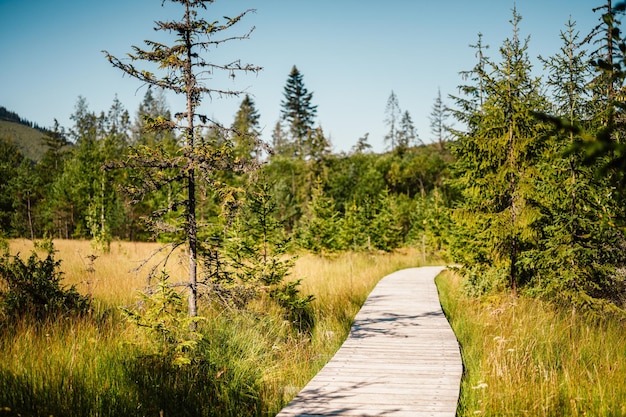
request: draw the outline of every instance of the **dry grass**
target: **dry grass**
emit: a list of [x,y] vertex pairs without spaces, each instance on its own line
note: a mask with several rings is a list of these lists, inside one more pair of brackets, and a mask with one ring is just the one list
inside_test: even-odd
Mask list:
[[302,293],[316,296],[313,304],[316,316],[316,324],[310,342],[297,342],[291,346],[281,359],[281,374],[279,378],[287,385],[284,401],[290,400],[323,366],[333,355],[347,337],[355,315],[371,291],[381,278],[397,270],[420,265],[421,253],[410,248],[392,253],[345,253],[331,257],[324,257],[307,254],[298,259],[291,278],[302,279]]
[[574,310],[563,310],[548,302],[533,298],[515,297],[506,294],[480,299],[466,297],[460,291],[460,277],[448,272],[437,279],[443,306],[462,347],[465,374],[462,383],[458,416],[626,416],[626,339],[623,322],[610,318],[592,323]]
[[[77,290],[82,294],[88,294],[98,301],[112,306],[127,305],[136,299],[136,292],[146,287],[148,271],[161,257],[156,255],[142,270],[136,270],[144,261],[148,260],[153,253],[162,246],[157,243],[133,242],[112,242],[109,253],[103,253],[95,249],[90,241],[63,240],[53,240],[54,248],[57,252],[55,258],[61,261],[60,269],[64,274],[64,285],[75,285]],[[24,239],[10,240],[10,253],[15,254],[19,253],[22,258],[26,257],[36,248],[32,241]],[[184,274],[184,259],[180,253],[171,257],[168,265],[174,274]]]
[[[408,250],[391,254],[341,254],[331,258],[306,255],[300,256],[291,275],[293,279],[302,279],[302,293],[315,295],[314,307],[316,325],[311,335],[295,334],[278,310],[267,309],[263,314],[235,316],[218,311],[204,311],[209,319],[203,325],[204,342],[199,349],[203,360],[201,368],[190,367],[188,371],[174,373],[166,368],[158,369],[136,358],[142,349],[132,328],[117,314],[98,314],[91,318],[51,323],[40,326],[22,325],[0,339],[0,409],[9,406],[23,414],[68,415],[158,415],[160,410],[176,407],[179,415],[252,416],[271,416],[281,409],[334,354],[347,335],[354,316],[379,279],[395,270],[418,265],[421,257],[417,251]],[[54,240],[54,245],[65,276],[63,285],[75,284],[80,293],[92,295],[94,302],[112,311],[118,306],[136,302],[136,292],[146,285],[146,272],[130,272],[158,248],[158,244],[121,242],[112,244],[110,253],[103,254],[94,250],[90,242]],[[10,251],[27,257],[35,247],[29,240],[11,240]],[[174,278],[185,275],[185,258],[172,257],[170,264]],[[92,271],[88,258],[95,256]]]

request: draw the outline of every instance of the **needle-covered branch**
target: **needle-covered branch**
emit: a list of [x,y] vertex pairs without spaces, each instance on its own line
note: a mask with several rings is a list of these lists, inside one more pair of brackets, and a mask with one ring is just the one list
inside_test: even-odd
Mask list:
[[[247,10],[233,18],[225,17],[221,20],[210,20],[198,16],[198,10],[205,10],[214,0],[169,0],[183,6],[182,18],[177,21],[156,21],[154,30],[174,35],[171,44],[149,40],[144,42],[144,47],[132,46],[132,52],[123,60],[105,51],[106,60],[124,73],[151,87],[156,87],[183,96],[186,100],[185,108],[176,113],[172,121],[162,116],[146,123],[152,130],[179,133],[175,150],[162,148],[137,148],[131,151],[126,160],[111,164],[106,169],[125,168],[129,170],[130,184],[127,188],[136,203],[156,193],[166,197],[160,209],[155,210],[146,220],[155,234],[166,233],[168,240],[179,239],[186,242],[189,264],[188,302],[190,316],[197,316],[197,268],[199,219],[203,218],[199,209],[196,194],[201,193],[209,197],[220,207],[233,207],[237,204],[218,202],[227,196],[230,200],[235,193],[224,190],[225,185],[216,179],[220,174],[246,171],[255,165],[234,156],[229,131],[197,111],[205,96],[236,97],[246,91],[217,87],[212,77],[221,72],[233,79],[237,73],[257,73],[261,67],[243,63],[238,59],[223,63],[208,62],[202,54],[229,41],[249,39],[254,27],[242,35],[220,37],[221,32],[231,29],[253,10]],[[218,134],[219,140],[209,140],[205,135],[211,131]],[[145,68],[139,67],[138,62],[146,64]]]

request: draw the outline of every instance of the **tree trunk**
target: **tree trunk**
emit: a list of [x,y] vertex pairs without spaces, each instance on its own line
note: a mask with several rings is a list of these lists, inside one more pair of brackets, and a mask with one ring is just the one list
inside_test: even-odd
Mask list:
[[27,199],[27,210],[28,220],[31,238],[34,242],[35,237],[34,236],[34,228],[32,219],[31,206],[31,200],[29,196]]
[[189,315],[191,317],[197,317],[197,227],[195,213],[195,208],[196,204],[195,197],[195,176],[193,171],[189,174],[188,197],[188,234],[189,256],[189,293],[188,297]]

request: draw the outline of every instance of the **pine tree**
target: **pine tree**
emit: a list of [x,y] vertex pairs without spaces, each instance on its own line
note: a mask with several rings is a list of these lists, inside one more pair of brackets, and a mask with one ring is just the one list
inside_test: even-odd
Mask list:
[[[145,49],[134,46],[130,64],[105,52],[107,58],[112,65],[149,86],[156,87],[182,95],[186,102],[186,109],[175,114],[175,121],[159,115],[147,125],[150,129],[170,131],[174,129],[181,131],[181,152],[172,154],[163,149],[135,148],[124,163],[111,167],[125,167],[135,171],[139,185],[130,189],[137,201],[154,190],[177,184],[181,186],[180,192],[163,208],[153,213],[153,226],[162,232],[169,231],[182,234],[189,256],[189,271],[187,283],[189,316],[193,317],[197,315],[198,206],[197,197],[198,181],[208,183],[208,189],[216,189],[219,184],[213,180],[215,172],[235,169],[228,144],[206,143],[201,136],[201,129],[217,124],[197,111],[205,95],[240,96],[241,91],[220,89],[204,84],[206,73],[226,73],[232,77],[241,72],[258,72],[261,68],[237,60],[225,65],[208,62],[200,53],[219,46],[229,41],[247,39],[252,31],[239,36],[219,37],[237,24],[251,9],[231,18],[225,17],[223,22],[201,18],[198,11],[205,10],[212,0],[171,0],[183,7],[183,17],[177,21],[157,21],[155,30],[175,34],[175,42],[170,46],[150,40],[145,41]],[[136,60],[150,67],[156,66],[165,73],[160,78],[148,70],[135,67]],[[173,215],[173,224],[167,224],[168,215]],[[172,171],[164,173],[164,169]]]
[[412,119],[408,111],[404,111],[400,120],[398,132],[397,137],[397,144],[396,151],[401,154],[405,152],[408,148],[417,144],[420,140],[415,127]]
[[[456,167],[457,176],[456,183],[462,191],[464,199],[462,206],[456,213],[460,249],[456,253],[467,267],[466,276],[492,276],[486,287],[504,282],[515,293],[519,284],[529,280],[529,275],[519,271],[521,255],[530,248],[537,234],[536,222],[539,215],[534,201],[533,188],[534,168],[542,148],[540,137],[543,127],[533,116],[533,112],[546,108],[539,80],[532,77],[530,64],[527,54],[528,40],[522,41],[519,37],[519,23],[521,19],[514,8],[511,23],[513,27],[513,37],[504,41],[500,50],[502,61],[497,63],[481,59],[475,71],[479,85],[463,89],[475,101],[463,101],[459,121],[467,124],[467,132],[459,134],[455,150],[458,161]],[[481,102],[476,99],[482,100],[482,107],[475,105]],[[485,63],[491,68],[486,72]]]
[[385,111],[386,118],[385,119],[385,123],[388,127],[389,131],[384,138],[385,142],[389,144],[391,150],[395,150],[398,145],[399,125],[402,112],[401,112],[397,96],[393,90],[392,90],[388,99]]
[[447,122],[448,115],[441,96],[441,90],[439,88],[429,117],[431,132],[439,148],[440,152],[444,152],[445,145],[449,137]]
[[157,130],[153,129],[149,129],[149,125],[154,122],[157,118],[161,117],[167,120],[171,119],[171,113],[167,104],[163,89],[157,89],[155,94],[153,89],[148,89],[145,94],[142,102],[139,106],[136,115],[135,120],[131,129],[132,132],[131,143],[135,145],[139,145],[154,146],[158,144],[167,143],[167,146],[176,146],[174,134],[171,130],[163,129]]
[[312,132],[317,111],[317,106],[312,105],[312,101],[313,93],[308,91],[304,84],[302,75],[294,64],[289,75],[283,92],[284,100],[281,101],[281,119],[287,123],[293,142],[293,155],[302,158],[308,153],[307,148]]
[[234,132],[233,141],[235,156],[244,159],[260,159],[262,150],[262,144],[259,139],[260,131],[259,120],[260,116],[250,95],[246,94],[236,114],[231,128]]
[[[599,118],[594,117],[599,109],[596,100],[600,91],[608,95],[612,88],[597,88],[603,78],[596,76],[592,88],[588,88],[592,75],[587,52],[580,48],[579,36],[574,23],[570,21],[565,32],[560,33],[563,44],[558,54],[543,60],[549,72],[547,83],[553,96],[552,120],[556,128],[548,139],[548,149],[543,162],[539,164],[538,198],[544,213],[542,232],[536,251],[529,254],[529,260],[538,270],[533,285],[536,292],[549,295],[575,305],[604,307],[605,300],[615,300],[619,286],[616,281],[616,268],[622,267],[626,261],[623,233],[613,226],[622,209],[612,185],[603,178],[596,175],[597,165],[591,164],[583,151],[589,142],[585,137],[588,132],[598,128],[602,132],[606,127],[605,111],[608,97],[603,98]],[[616,31],[611,36],[620,36]]]
[[303,218],[300,227],[299,237],[298,241],[300,246],[315,253],[333,252],[339,248],[338,237],[338,224],[339,220],[333,197],[325,195],[322,182],[318,180],[312,191],[311,200],[307,208],[307,212]]

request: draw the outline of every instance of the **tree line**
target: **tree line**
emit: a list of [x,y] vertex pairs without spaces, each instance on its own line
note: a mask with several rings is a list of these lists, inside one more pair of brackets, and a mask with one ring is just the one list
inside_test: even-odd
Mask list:
[[[138,147],[176,154],[180,148],[180,138],[172,131],[153,131],[148,124],[172,118],[164,93],[148,89],[133,118],[117,98],[107,111],[94,112],[90,109],[86,98],[78,97],[71,119],[74,123],[69,129],[56,125],[43,137],[48,149],[41,160],[33,161],[26,158],[9,138],[1,138],[4,181],[0,209],[0,223],[4,237],[90,239],[108,241],[115,239],[144,241],[167,238],[162,235],[154,235],[150,225],[142,220],[164,201],[172,197],[173,189],[135,200],[128,193],[131,173],[104,169],[107,162],[129,158],[129,149]],[[364,220],[373,216],[384,199],[398,200],[405,224],[394,245],[368,243],[370,248],[392,249],[407,242],[410,211],[416,201],[426,197],[436,188],[441,195],[445,194],[444,178],[451,156],[432,145],[399,146],[391,151],[380,154],[372,152],[366,135],[360,138],[349,152],[334,153],[330,142],[313,118],[297,133],[286,132],[294,128],[285,101],[283,107],[284,114],[278,123],[282,134],[273,136],[272,147],[259,141],[259,114],[252,97],[245,95],[228,131],[215,127],[202,133],[202,139],[214,143],[228,143],[233,159],[259,160],[263,167],[254,175],[261,175],[270,184],[278,204],[277,213],[290,233],[303,234],[304,217],[314,212],[312,204],[316,194],[332,203],[335,221],[358,206]],[[340,243],[320,247],[318,251],[368,247],[366,237],[350,244]],[[221,181],[244,187],[250,176],[223,172]],[[216,211],[215,202],[208,195],[202,195],[201,211],[208,214]],[[303,123],[296,114],[294,125]],[[289,96],[290,101],[301,100],[296,96]],[[323,204],[319,197],[315,204]]]
[[45,133],[47,131],[41,127],[37,124],[28,120],[21,118],[17,113],[10,111],[4,107],[0,105],[0,120],[3,120],[7,121],[21,124],[27,126]]

